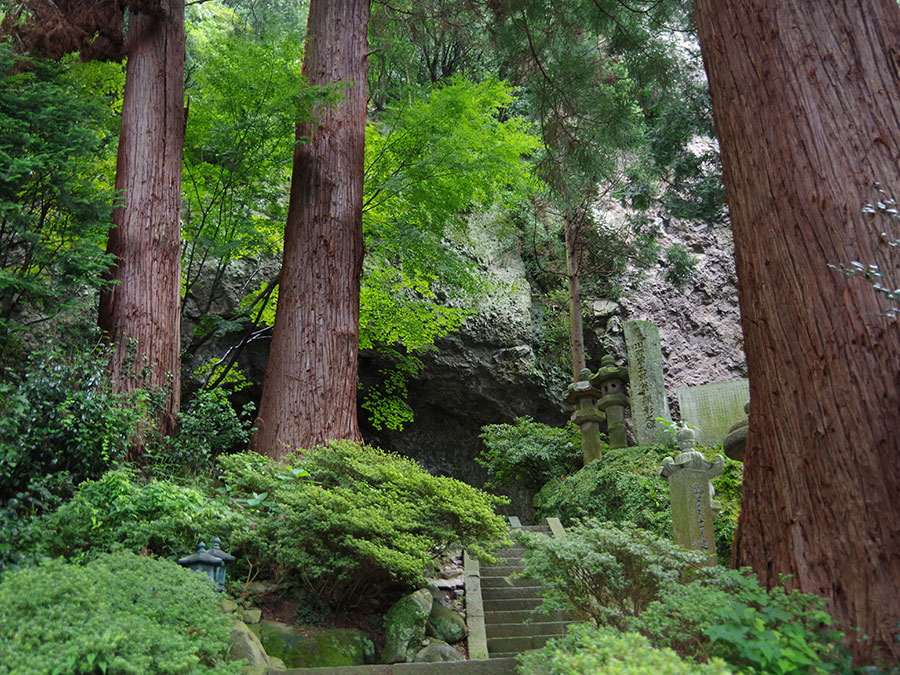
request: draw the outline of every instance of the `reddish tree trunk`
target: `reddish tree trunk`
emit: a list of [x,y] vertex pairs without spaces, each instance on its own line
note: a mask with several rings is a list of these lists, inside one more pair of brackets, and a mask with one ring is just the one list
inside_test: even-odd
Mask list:
[[110,233],[107,251],[115,255],[117,262],[110,275],[115,284],[101,296],[99,322],[115,345],[111,371],[116,386],[124,392],[148,385],[166,387],[169,395],[159,423],[164,433],[172,432],[180,399],[180,250],[181,161],[184,133],[183,78],[185,36],[183,0],[161,0],[159,12],[151,14],[132,9],[128,30],[126,78],[117,164],[116,187],[121,193],[122,205],[113,212],[115,227]]
[[885,308],[866,282],[841,276],[826,265],[856,260],[886,267],[889,257],[878,226],[861,213],[862,205],[877,198],[874,181],[900,192],[900,11],[896,1],[745,0],[729,3],[695,0],[696,19],[708,75],[734,232],[742,317],[751,390],[750,426],[745,459],[744,498],[734,562],[752,567],[766,584],[777,583],[779,573],[792,573],[794,587],[829,597],[829,607],[844,628],[858,627],[873,640],[852,647],[863,660],[891,654],[900,658],[900,645],[893,640],[900,617],[900,438],[896,419],[900,405],[900,325],[878,315]]
[[279,294],[269,358],[252,446],[257,451],[278,459],[290,448],[309,448],[331,439],[361,440],[357,419],[359,304],[360,278],[363,254],[362,203],[366,106],[368,0],[311,0],[303,72],[310,85],[341,84],[342,100],[336,105],[320,110],[317,121],[298,127],[297,135],[310,141],[296,146]]
[[570,351],[572,363],[573,382],[577,382],[581,371],[586,368],[586,361],[580,285],[580,270],[583,252],[583,244],[580,230],[583,226],[583,216],[579,213],[567,212],[564,217],[564,229],[566,253],[567,281],[569,304]]

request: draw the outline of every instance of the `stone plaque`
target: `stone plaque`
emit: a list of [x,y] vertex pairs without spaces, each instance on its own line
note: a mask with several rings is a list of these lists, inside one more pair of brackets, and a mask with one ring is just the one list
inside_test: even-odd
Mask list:
[[625,321],[624,326],[624,333],[628,355],[628,360],[631,412],[636,440],[641,446],[665,442],[664,429],[661,422],[655,418],[671,419],[664,385],[663,362],[657,325],[647,321]]
[[713,515],[709,490],[709,477],[707,472],[689,469],[684,469],[675,473],[669,478],[674,538],[675,543],[685,548],[701,551],[709,555],[711,559],[715,558],[716,552],[713,525]]
[[684,387],[677,390],[677,396],[681,413],[681,419],[697,430],[697,442],[703,445],[713,445],[722,442],[731,427],[746,416],[744,406],[749,400],[749,382],[746,378],[734,381],[714,383],[691,387]]

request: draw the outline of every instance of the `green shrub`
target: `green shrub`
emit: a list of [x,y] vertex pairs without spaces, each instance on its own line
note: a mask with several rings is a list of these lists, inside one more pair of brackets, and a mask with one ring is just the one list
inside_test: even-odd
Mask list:
[[164,476],[208,475],[215,467],[214,459],[219,454],[242,449],[249,440],[253,420],[251,416],[254,405],[248,402],[240,414],[232,407],[225,389],[198,390],[178,415],[178,429],[175,437],[157,437],[146,447],[143,460],[155,474]]
[[823,609],[825,599],[812,595],[786,591],[782,588],[764,589],[750,573],[703,566],[704,554],[678,548],[672,542],[632,526],[591,521],[569,528],[562,537],[552,538],[527,532],[518,536],[526,543],[525,573],[542,581],[545,588],[545,608],[570,608],[599,625],[642,634],[656,647],[673,648],[680,656],[699,661],[718,656],[742,672],[786,673],[803,672],[827,672],[848,667],[849,661],[840,644],[842,634],[832,628],[832,619]]
[[[671,516],[667,482],[657,475],[664,458],[673,455],[673,449],[662,446],[641,446],[607,451],[600,462],[593,462],[572,475],[549,481],[534,498],[536,518],[558,517],[565,526],[581,518],[592,518],[619,523],[630,523],[664,537],[672,537]],[[714,523],[717,551],[720,562],[728,562],[740,504],[741,463],[726,459],[723,474],[713,480],[717,499],[722,502],[723,510]],[[707,451],[708,456],[716,452],[717,447]]]
[[614,673],[622,675],[726,675],[733,672],[718,658],[706,664],[686,663],[672,649],[656,649],[643,635],[632,633],[623,633],[606,628],[598,629],[588,624],[575,624],[569,627],[565,637],[552,640],[540,650],[527,652],[519,657],[518,672],[524,675],[593,675],[597,673]]
[[698,261],[697,257],[691,254],[687,247],[682,244],[674,244],[665,250],[664,256],[665,264],[664,278],[677,289],[682,290],[695,272]]
[[254,530],[245,532],[235,545],[269,576],[279,575],[300,582],[321,604],[337,610],[372,603],[386,589],[408,588],[422,582],[424,572],[448,546],[460,545],[479,556],[506,539],[507,523],[493,512],[505,499],[489,495],[454,479],[431,476],[410,459],[350,442],[336,442],[326,447],[320,447],[290,456],[288,466],[249,452],[220,458],[229,495],[255,514]]
[[229,646],[230,618],[219,611],[216,595],[206,578],[175,564],[123,552],[101,556],[82,566],[53,559],[34,569],[8,574],[0,584],[0,672],[14,672],[22,675],[56,673],[239,673],[241,664],[223,662]]
[[134,396],[114,394],[105,375],[107,360],[105,352],[98,350],[77,351],[48,350],[32,354],[21,375],[8,372],[0,383],[0,499],[6,499],[26,488],[34,478],[64,471],[69,472],[73,484],[99,476],[117,460],[123,459],[141,413],[133,407]]
[[553,478],[575,472],[581,466],[582,454],[579,430],[569,421],[562,429],[535,422],[527,417],[516,418],[515,424],[501,424],[485,425],[480,436],[486,447],[475,460],[491,474],[489,484],[494,487],[507,486],[519,486],[534,491]]
[[243,527],[245,520],[221,500],[211,499],[195,488],[182,486],[166,480],[143,481],[130,469],[125,468],[107,472],[99,480],[82,482],[73,498],[42,519],[41,524],[44,551],[55,556],[79,557],[87,554],[123,548],[136,552],[150,552],[158,556],[173,557],[193,552],[201,540],[208,542],[216,535],[227,541],[234,530]]

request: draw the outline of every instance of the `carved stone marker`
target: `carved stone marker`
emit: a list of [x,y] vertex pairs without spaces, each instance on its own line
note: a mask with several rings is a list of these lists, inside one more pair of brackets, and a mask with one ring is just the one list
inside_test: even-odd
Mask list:
[[671,419],[664,386],[663,363],[657,325],[647,321],[626,321],[623,326],[628,356],[630,399],[632,417],[636,439],[639,445],[649,445],[664,442],[665,437],[663,424],[656,418]]
[[601,392],[603,396],[597,403],[597,407],[605,413],[607,422],[607,433],[610,448],[614,449],[627,447],[627,435],[624,420],[625,408],[629,406],[629,400],[625,392],[626,382],[628,378],[628,369],[624,366],[616,366],[614,357],[606,354],[601,360],[601,366],[596,375],[591,377],[591,381]]
[[583,455],[583,462],[585,466],[592,461],[601,459],[602,453],[602,440],[600,434],[599,427],[606,417],[597,407],[597,402],[603,394],[588,381],[592,372],[588,369],[583,369],[579,374],[579,380],[569,385],[564,397],[564,402],[576,408],[571,417],[572,421],[580,427],[581,432]]
[[720,474],[724,466],[724,458],[719,454],[714,462],[707,461],[697,449],[693,429],[684,428],[678,432],[678,442],[681,452],[675,460],[669,457],[665,458],[659,475],[668,480],[675,543],[685,548],[701,551],[709,554],[709,564],[716,564],[716,553],[713,523],[715,517],[721,509],[721,504],[712,498],[714,494],[710,479]]
[[697,432],[697,442],[703,445],[711,445],[721,442],[733,424],[743,416],[742,412],[749,399],[749,382],[746,378],[732,381],[712,383],[698,386],[680,388],[676,392],[682,420],[692,426]]

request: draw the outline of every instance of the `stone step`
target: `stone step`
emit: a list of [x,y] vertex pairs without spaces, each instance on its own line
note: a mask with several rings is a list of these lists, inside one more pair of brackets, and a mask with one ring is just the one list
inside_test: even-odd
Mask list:
[[482,588],[482,597],[485,602],[492,600],[511,599],[539,599],[541,587],[536,585],[530,586],[515,586],[492,588]]
[[507,654],[518,653],[533,649],[538,649],[544,646],[546,642],[556,636],[514,636],[512,637],[505,637],[489,638],[487,641],[488,651],[493,659],[494,654],[505,653]]
[[521,573],[524,568],[520,565],[488,565],[482,564],[481,566],[480,575],[482,579],[489,577],[507,577],[513,574]]
[[266,669],[266,675],[458,675],[515,675],[517,662],[511,651],[508,656],[483,660],[431,663],[405,663],[385,665],[348,666],[325,668],[311,668],[282,670]]
[[485,614],[485,622],[489,613],[497,611],[510,611],[533,610],[541,604],[542,600],[536,597],[530,598],[512,598],[490,599],[484,599],[483,603]]
[[491,624],[486,624],[486,632],[489,644],[491,638],[514,637],[543,636],[554,635],[564,635],[570,622],[566,621],[560,621],[556,622],[539,622],[527,623]]
[[536,622],[574,621],[575,619],[572,614],[564,610],[560,610],[547,613],[543,613],[529,609],[520,609],[518,610],[497,610],[486,612],[484,619],[486,625],[493,623],[499,624],[510,623],[523,623],[527,621]]
[[483,593],[489,589],[517,587],[539,587],[540,583],[538,580],[526,577],[511,577],[507,575],[487,576],[482,572],[481,578]]

